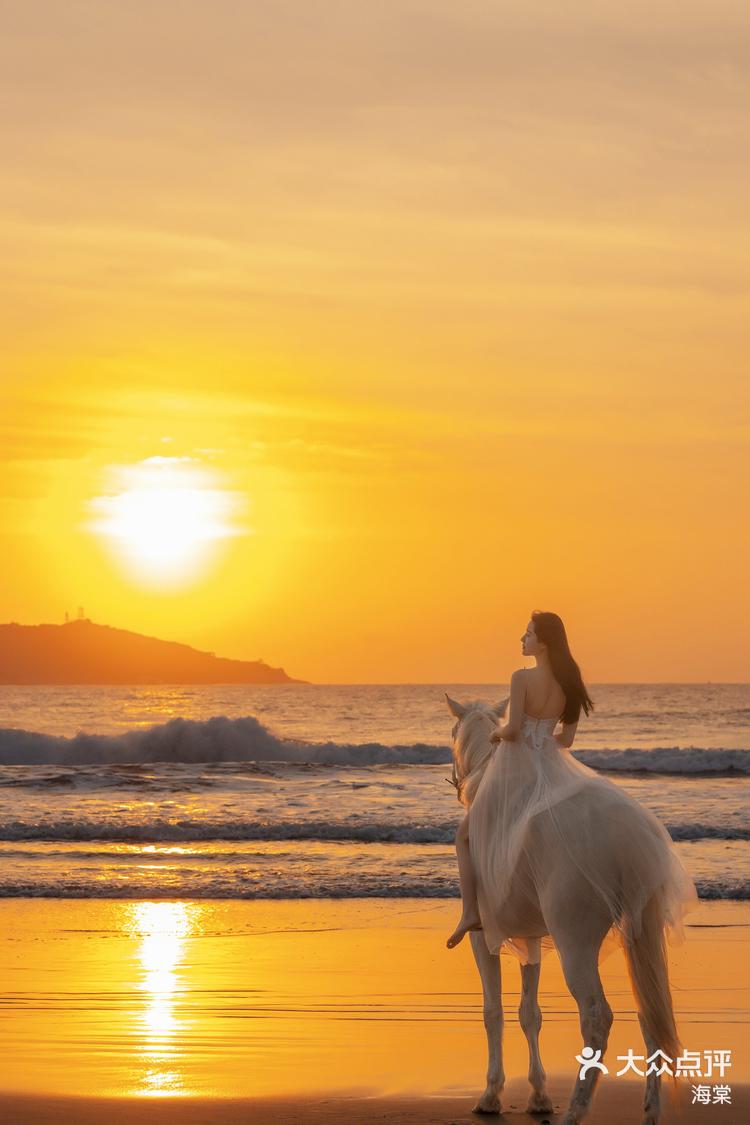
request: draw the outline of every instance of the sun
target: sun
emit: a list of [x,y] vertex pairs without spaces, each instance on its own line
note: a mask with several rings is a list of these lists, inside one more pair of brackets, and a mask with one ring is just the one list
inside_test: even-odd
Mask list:
[[193,583],[219,555],[223,541],[249,531],[234,521],[247,502],[240,494],[221,487],[221,479],[216,471],[190,458],[154,456],[132,465],[110,466],[107,471],[109,485],[106,494],[89,499],[87,506],[93,517],[83,525],[102,539],[131,577],[147,585],[176,587]]

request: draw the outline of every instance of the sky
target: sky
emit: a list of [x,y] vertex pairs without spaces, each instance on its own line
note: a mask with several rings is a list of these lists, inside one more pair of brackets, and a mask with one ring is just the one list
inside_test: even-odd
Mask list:
[[476,2],[146,2],[4,2],[0,61],[3,366],[0,411],[0,621],[63,622],[65,612],[241,659],[260,659],[315,682],[505,683],[524,660],[519,642],[533,608],[559,612],[584,678],[590,681],[748,681],[748,435],[750,10],[738,3]]

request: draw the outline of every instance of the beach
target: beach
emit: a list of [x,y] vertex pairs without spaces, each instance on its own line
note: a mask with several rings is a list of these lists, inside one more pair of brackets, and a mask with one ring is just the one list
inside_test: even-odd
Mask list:
[[[469,1099],[458,1097],[413,1098],[399,1097],[363,1098],[332,1095],[299,1099],[279,1098],[190,1100],[143,1104],[127,1100],[38,1097],[0,1097],[0,1111],[4,1119],[23,1125],[48,1125],[49,1121],[72,1125],[137,1125],[141,1122],[154,1122],[160,1125],[298,1125],[444,1125],[475,1125],[480,1121],[560,1122],[568,1087],[556,1078],[549,1086],[555,1109],[554,1114],[529,1116],[522,1109],[526,1095],[519,1083],[509,1084],[510,1108],[499,1115],[477,1116],[471,1112]],[[642,1090],[630,1082],[600,1092],[586,1121],[594,1125],[602,1125],[641,1121]],[[750,1086],[735,1090],[735,1106],[697,1106],[684,1110],[665,1108],[660,1119],[665,1124],[694,1121],[710,1125],[744,1125],[750,1118]]]
[[[444,947],[458,910],[456,901],[428,899],[197,901],[74,900],[17,898],[0,901],[0,928],[3,1074],[0,1115],[13,1122],[261,1122],[443,1122],[477,1120],[470,1111],[484,1084],[486,1053],[480,986],[468,940],[451,952]],[[673,997],[683,1049],[700,1052],[730,1051],[731,1068],[702,1082],[730,1086],[732,1104],[665,1104],[664,1120],[743,1122],[748,1119],[750,1000],[746,969],[750,948],[750,921],[745,903],[704,903],[688,920],[685,944],[668,948]],[[644,1082],[617,1075],[616,1055],[644,1054],[622,953],[614,947],[601,963],[602,982],[616,1019],[590,1121],[638,1121]],[[564,1110],[574,1080],[581,1043],[575,1004],[566,989],[554,950],[543,958],[540,993],[543,1022],[540,1045],[556,1112]],[[516,958],[503,956],[505,1113],[525,1119],[527,1047],[518,1023],[519,973]]]
[[[499,699],[498,685],[353,685],[171,687],[6,687],[0,693],[0,1117],[11,1122],[290,1122],[465,1122],[485,1084],[486,1048],[480,984],[468,938],[451,952],[444,946],[460,915],[454,837],[461,810],[450,783],[450,718],[443,697]],[[669,947],[674,1004],[685,1051],[730,1051],[727,1074],[706,1076],[702,1101],[690,1104],[692,1082],[684,1079],[680,1112],[664,1098],[664,1120],[746,1122],[750,1061],[747,1049],[750,861],[746,811],[750,788],[746,725],[749,685],[596,685],[601,707],[587,721],[575,753],[661,817],[698,888],[701,906],[686,918],[685,944]],[[601,978],[616,1018],[590,1121],[639,1121],[644,1081],[617,1063],[617,1055],[645,1054],[622,951],[610,942],[603,951]],[[577,1010],[553,950],[542,958],[540,1049],[556,1111],[568,1105],[582,1045]],[[505,1114],[525,1116],[529,1051],[517,1019],[520,977],[517,959],[503,955]],[[714,723],[695,735],[695,717],[709,701]],[[730,1104],[713,1103],[720,1083],[730,1087]]]

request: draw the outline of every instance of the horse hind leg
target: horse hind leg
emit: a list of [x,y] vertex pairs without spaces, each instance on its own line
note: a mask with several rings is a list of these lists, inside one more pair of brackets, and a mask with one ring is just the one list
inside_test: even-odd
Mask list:
[[[643,1125],[657,1125],[660,1113],[661,1076],[655,1072],[657,1068],[653,1068],[650,1073],[646,1073],[646,1085],[644,1105]],[[657,1043],[649,1031],[640,1012],[638,1018],[649,1058],[657,1051]]]
[[483,993],[483,1014],[488,1046],[487,1086],[472,1112],[496,1114],[501,1113],[501,1094],[505,1084],[502,1050],[503,1020],[500,959],[499,955],[489,953],[483,931],[470,931],[470,940],[475,960],[481,977]]
[[[541,963],[521,965],[522,994],[519,1009],[519,1020],[529,1045],[529,1067],[528,1078],[532,1089],[526,1109],[526,1113],[553,1113],[553,1106],[546,1089],[546,1074],[542,1064],[539,1049],[539,1036],[542,1020],[542,1016],[538,1000],[538,987],[541,967]],[[537,952],[539,944],[537,939],[529,939],[529,947],[536,941]]]
[[[581,1031],[585,1047],[593,1049],[593,1059],[603,1060],[613,1019],[613,1015],[604,993],[598,969],[598,955],[600,943],[577,945],[574,939],[567,944],[558,945],[565,979],[578,1007]],[[589,1111],[591,1100],[601,1072],[598,1066],[587,1068],[584,1078],[577,1080],[568,1108],[562,1120],[562,1125],[578,1125]]]

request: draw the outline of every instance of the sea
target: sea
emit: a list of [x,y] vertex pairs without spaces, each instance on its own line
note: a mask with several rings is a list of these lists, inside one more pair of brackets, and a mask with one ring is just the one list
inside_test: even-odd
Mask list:
[[[459,893],[454,838],[463,810],[449,781],[452,719],[444,696],[497,703],[508,695],[507,684],[342,685],[285,684],[279,685],[55,686],[0,686],[0,897],[192,899],[457,897]],[[572,753],[650,808],[665,824],[703,900],[750,898],[750,684],[589,684],[596,708],[581,719]]]

